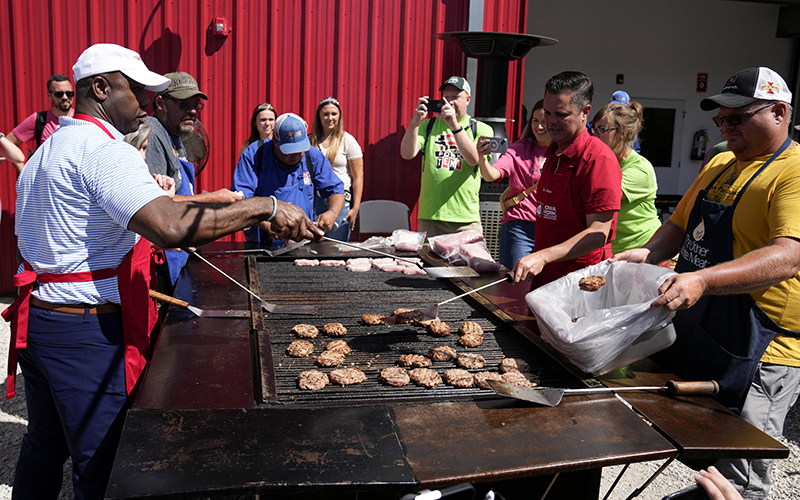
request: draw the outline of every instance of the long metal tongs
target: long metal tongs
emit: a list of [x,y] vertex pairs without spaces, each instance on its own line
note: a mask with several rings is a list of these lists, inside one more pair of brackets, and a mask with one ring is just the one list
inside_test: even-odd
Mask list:
[[359,245],[326,237],[321,239],[335,243],[374,253],[409,263],[418,267],[432,277],[439,278],[477,277],[478,273],[468,266],[424,267],[422,263],[370,248],[363,247]]
[[205,263],[230,280],[260,302],[262,306],[267,312],[277,314],[295,314],[310,315],[317,313],[319,305],[280,305],[272,304],[267,302],[203,257],[193,248],[188,248],[184,250],[195,256]]

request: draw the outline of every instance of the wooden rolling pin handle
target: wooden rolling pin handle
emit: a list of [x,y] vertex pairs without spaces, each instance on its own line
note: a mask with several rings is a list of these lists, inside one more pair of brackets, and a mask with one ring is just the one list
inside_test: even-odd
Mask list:
[[156,291],[151,289],[149,292],[150,297],[164,303],[166,303],[180,307],[184,309],[188,309],[189,303],[187,302],[162,293]]
[[698,381],[694,382],[676,381],[668,381],[666,385],[667,387],[667,394],[671,396],[690,395],[716,395],[719,391],[719,384],[715,381]]

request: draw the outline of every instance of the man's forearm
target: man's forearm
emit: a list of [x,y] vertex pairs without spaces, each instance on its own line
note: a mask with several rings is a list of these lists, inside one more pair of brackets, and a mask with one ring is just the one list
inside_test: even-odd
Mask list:
[[469,137],[465,129],[454,135],[456,144],[462,157],[467,164],[475,166],[479,164],[479,158],[476,145]]
[[684,230],[674,223],[667,221],[656,231],[648,242],[643,246],[650,252],[647,258],[647,263],[656,264],[672,259],[679,252],[684,233]]
[[341,212],[344,206],[344,194],[335,193],[328,197],[327,201],[327,205],[328,209],[334,212],[338,216]]
[[405,132],[401,142],[400,152],[403,159],[409,160],[414,158],[418,154],[420,149],[417,143],[417,137],[419,129],[419,123],[415,123],[415,120],[412,120]]

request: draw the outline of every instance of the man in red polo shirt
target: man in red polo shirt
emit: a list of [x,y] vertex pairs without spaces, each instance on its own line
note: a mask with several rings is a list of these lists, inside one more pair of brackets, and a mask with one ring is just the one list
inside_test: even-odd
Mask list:
[[593,85],[587,76],[578,72],[562,72],[547,81],[544,99],[545,125],[553,141],[548,150],[536,196],[538,202],[534,252],[520,259],[513,270],[515,283],[532,278],[534,287],[543,285],[576,270],[596,264],[612,256],[611,243],[614,238],[621,197],[621,169],[612,150],[601,141],[587,132],[586,124],[591,108]]

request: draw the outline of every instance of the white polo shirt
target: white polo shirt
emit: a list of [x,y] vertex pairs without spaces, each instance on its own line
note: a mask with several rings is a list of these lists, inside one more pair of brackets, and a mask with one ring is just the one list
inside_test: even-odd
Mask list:
[[[27,163],[17,182],[16,220],[15,229],[21,254],[37,274],[80,272],[118,267],[140,236],[126,229],[129,221],[138,210],[158,196],[167,196],[150,175],[146,164],[138,151],[123,141],[123,135],[109,123],[99,120],[113,136],[113,141],[97,124],[69,117],[60,117],[60,127],[36,152]],[[82,303],[86,304],[119,303],[117,278],[91,282],[61,283],[41,283],[35,286],[33,295],[42,300],[57,303]]]

